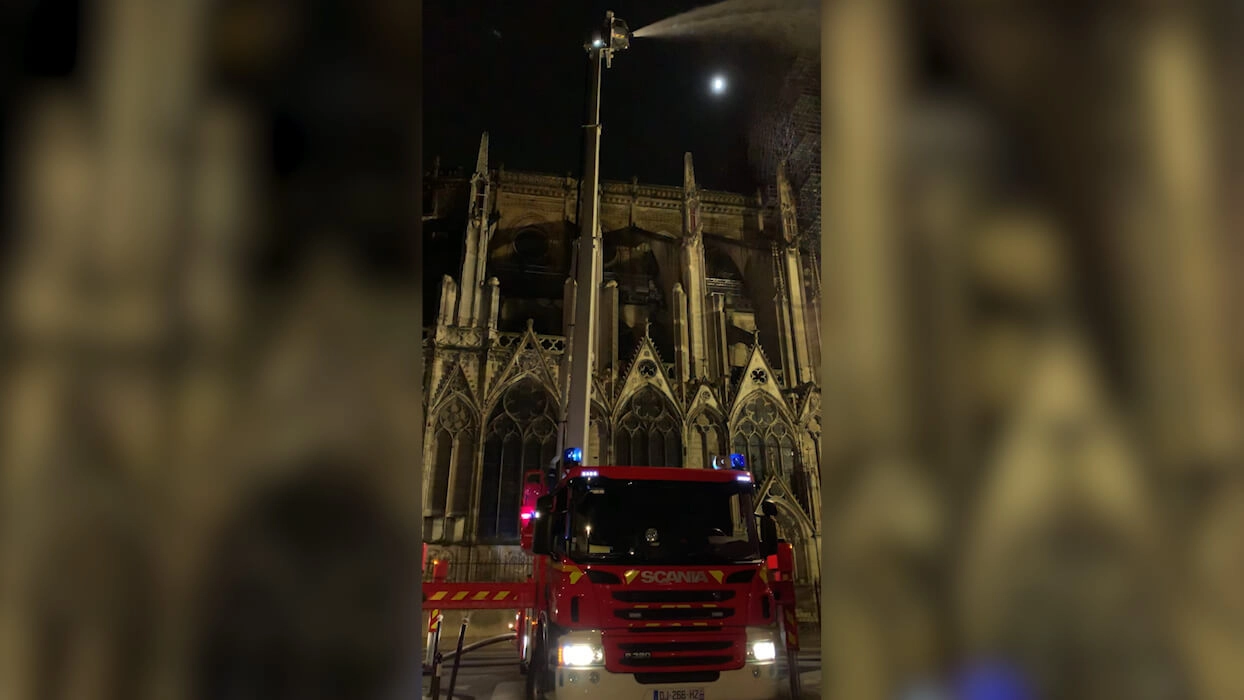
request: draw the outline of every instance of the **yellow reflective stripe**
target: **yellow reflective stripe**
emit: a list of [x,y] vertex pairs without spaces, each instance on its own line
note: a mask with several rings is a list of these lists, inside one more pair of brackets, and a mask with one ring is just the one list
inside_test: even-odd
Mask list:
[[466,598],[468,594],[466,591],[461,591],[453,595],[452,600],[454,601],[460,601]]
[[444,599],[448,592],[442,591],[438,591],[431,596],[429,600],[440,600]]
[[488,591],[480,591],[473,596],[472,600],[485,600],[488,596]]
[[492,600],[496,601],[502,600],[508,596],[509,591],[498,591]]
[[586,574],[576,566],[565,564],[558,564],[553,567],[562,573],[566,573],[569,575],[570,583],[574,584]]

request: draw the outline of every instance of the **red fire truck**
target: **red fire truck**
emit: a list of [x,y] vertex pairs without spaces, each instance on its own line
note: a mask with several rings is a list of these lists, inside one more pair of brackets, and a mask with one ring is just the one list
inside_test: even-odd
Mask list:
[[520,516],[523,547],[533,553],[533,571],[528,584],[468,583],[425,584],[425,605],[442,608],[517,608],[515,641],[522,669],[527,673],[527,697],[617,696],[658,700],[747,700],[777,697],[782,687],[777,665],[778,654],[798,644],[793,622],[793,586],[790,582],[789,545],[761,539],[764,521],[756,517],[755,483],[737,455],[723,468],[701,469],[578,465],[579,450],[568,450],[561,478],[551,485],[539,472],[527,475]]

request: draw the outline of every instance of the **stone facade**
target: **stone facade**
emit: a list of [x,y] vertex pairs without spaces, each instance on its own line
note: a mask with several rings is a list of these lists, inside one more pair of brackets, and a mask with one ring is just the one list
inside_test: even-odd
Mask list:
[[[713,456],[745,452],[767,495],[779,505],[782,534],[796,545],[799,581],[810,584],[819,578],[819,351],[810,342],[819,323],[819,290],[807,255],[799,250],[795,200],[783,173],[778,175],[779,200],[770,219],[760,198],[698,189],[691,154],[685,155],[683,187],[607,182],[602,185],[601,223],[604,241],[590,445],[585,446],[587,463],[706,468]],[[456,578],[524,577],[523,554],[516,544],[522,473],[546,467],[560,453],[559,432],[569,367],[565,323],[573,309],[575,290],[572,274],[578,190],[575,179],[489,168],[485,133],[476,170],[470,177],[434,172],[427,182],[425,229],[429,258],[443,250],[443,274],[426,307],[424,535],[433,557],[448,558]]]
[[753,121],[749,136],[749,162],[765,184],[764,191],[766,198],[776,201],[778,197],[776,172],[782,166],[796,194],[798,221],[803,247],[810,251],[819,251],[821,239],[821,68],[819,51],[808,50],[799,53],[793,59],[772,99],[764,102]]

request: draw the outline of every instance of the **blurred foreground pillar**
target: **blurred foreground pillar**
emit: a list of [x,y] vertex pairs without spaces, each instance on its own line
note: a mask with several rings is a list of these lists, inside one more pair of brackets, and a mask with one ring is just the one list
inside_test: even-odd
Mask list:
[[912,557],[927,556],[934,504],[913,448],[913,371],[906,322],[907,279],[902,266],[904,241],[898,183],[902,120],[907,80],[900,4],[886,0],[844,0],[823,4],[822,25],[824,221],[824,315],[826,408],[843,442],[825,446],[823,476],[828,483],[825,553],[823,645],[824,676],[830,698],[877,700],[892,697],[900,681],[930,670],[937,628],[922,582],[909,574]]
[[1167,488],[1173,549],[1171,559],[1180,572],[1185,648],[1202,698],[1244,697],[1244,670],[1237,661],[1244,653],[1239,632],[1244,628],[1244,554],[1244,473],[1238,369],[1232,329],[1239,322],[1230,312],[1227,262],[1239,232],[1225,229],[1225,213],[1220,197],[1227,139],[1223,130],[1236,127],[1218,121],[1218,101],[1231,99],[1234,87],[1213,81],[1208,35],[1194,7],[1182,4],[1150,11],[1136,52],[1137,112],[1142,115],[1144,172],[1134,222],[1123,234],[1139,242],[1135,298],[1141,318],[1147,413],[1154,429],[1152,446]]
[[[330,687],[342,697],[373,697],[418,683],[416,553],[421,412],[419,295],[406,260],[406,280],[378,282],[340,247],[326,246],[284,277],[255,282],[249,254],[272,238],[256,200],[264,200],[265,107],[222,98],[207,87],[215,6],[200,0],[113,0],[93,5],[83,27],[85,87],[43,100],[31,116],[14,180],[20,186],[10,276],[4,280],[6,347],[0,549],[0,698],[107,700],[246,697],[310,699]],[[307,195],[306,172],[292,183],[305,222],[331,220],[337,239],[351,242],[364,226],[341,203]],[[390,232],[408,241],[417,225],[418,205],[397,213]],[[357,127],[338,122],[315,136],[321,154]],[[317,165],[349,182],[370,165],[329,160]],[[389,168],[404,210],[419,189]],[[406,125],[414,121],[408,112],[382,115]],[[305,101],[294,118],[315,119]],[[417,172],[418,153],[408,153],[411,172]]]
[[1224,95],[1214,89],[1205,54],[1207,43],[1190,9],[1181,7],[1152,11],[1141,34],[1136,56],[1138,93],[1137,113],[1141,122],[1143,174],[1138,195],[1124,203],[1134,209],[1128,233],[1138,251],[1135,299],[1147,321],[1140,346],[1148,356],[1148,398],[1158,430],[1159,453],[1164,461],[1181,469],[1236,463],[1240,456],[1240,408],[1237,403],[1238,386],[1232,369],[1231,320],[1227,313],[1224,245],[1231,240],[1224,235],[1218,193],[1220,128],[1215,122],[1214,101]]

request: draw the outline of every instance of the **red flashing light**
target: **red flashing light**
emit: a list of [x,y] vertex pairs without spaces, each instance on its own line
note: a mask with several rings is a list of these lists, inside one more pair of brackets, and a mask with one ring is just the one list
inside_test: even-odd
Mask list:
[[777,556],[777,567],[780,572],[788,576],[793,574],[794,563],[793,558],[793,548],[790,542],[779,542]]
[[439,583],[444,582],[447,577],[449,562],[446,560],[433,560],[433,581]]

